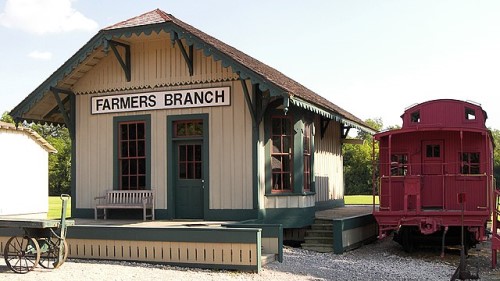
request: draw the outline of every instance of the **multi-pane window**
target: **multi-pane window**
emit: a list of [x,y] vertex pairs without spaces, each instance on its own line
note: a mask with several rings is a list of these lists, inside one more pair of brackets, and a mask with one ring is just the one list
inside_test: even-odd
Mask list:
[[408,170],[408,155],[406,154],[392,154],[391,157],[391,176],[403,176],[407,174]]
[[480,172],[480,154],[476,152],[474,153],[468,152],[466,152],[461,154],[461,174],[479,174]]
[[293,150],[293,136],[292,131],[293,131],[291,119],[287,116],[278,116],[272,117],[271,140],[271,156],[272,178],[272,191],[276,192],[285,191],[292,191],[292,172]]
[[304,188],[303,186],[304,191],[310,191],[311,189],[311,160],[312,150],[311,135],[311,131],[312,127],[310,123],[306,123],[304,127],[303,142],[303,163],[304,167],[303,171],[304,183]]
[[119,173],[120,189],[125,190],[144,190],[146,187],[146,126],[145,122],[121,122],[119,125],[119,155],[118,159],[119,163]]
[[186,144],[184,145],[179,145],[178,148],[179,161],[178,165],[179,169],[179,173],[178,178],[181,179],[202,179],[202,153],[201,144]]
[[434,145],[426,145],[426,157],[429,158],[440,158],[440,145],[438,144]]

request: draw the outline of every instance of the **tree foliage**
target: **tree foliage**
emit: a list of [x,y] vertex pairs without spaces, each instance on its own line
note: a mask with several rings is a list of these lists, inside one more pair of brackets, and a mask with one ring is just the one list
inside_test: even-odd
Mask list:
[[[373,150],[373,139],[371,135],[365,132],[359,131],[356,138],[364,140],[362,145],[354,144],[344,144],[342,148],[344,163],[345,195],[361,194],[372,194],[373,162],[372,154]],[[376,119],[369,119],[365,121],[368,124],[374,129],[379,130],[383,127],[382,119],[378,118]]]
[[[45,124],[26,123],[22,125],[31,128],[50,143],[57,151],[57,153],[53,153],[49,155],[49,195],[59,195],[63,193],[70,194],[71,188],[71,141],[68,129],[64,127]],[[13,118],[5,111],[2,116],[1,121],[10,123],[14,123]]]

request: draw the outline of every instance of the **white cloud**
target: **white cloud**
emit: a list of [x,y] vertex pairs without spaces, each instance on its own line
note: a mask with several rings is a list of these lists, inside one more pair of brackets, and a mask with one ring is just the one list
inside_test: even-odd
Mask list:
[[50,52],[43,52],[36,50],[28,54],[28,57],[33,58],[39,60],[50,60],[52,57],[52,53]]
[[23,30],[24,31],[41,35],[48,33],[55,33],[75,31],[96,31],[99,25],[93,20],[86,17],[72,7],[73,0],[7,0],[4,11],[0,14],[0,25],[10,28]]

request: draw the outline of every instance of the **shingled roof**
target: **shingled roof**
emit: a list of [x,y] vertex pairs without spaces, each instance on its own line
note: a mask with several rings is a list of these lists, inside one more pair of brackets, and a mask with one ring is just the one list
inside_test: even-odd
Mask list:
[[[349,126],[361,129],[372,134],[376,131],[363,121],[352,114],[336,105],[275,69],[223,42],[205,33],[161,10],[157,9],[104,28],[57,71],[29,96],[36,92],[47,91],[50,87],[56,85],[58,81],[49,81],[53,79],[60,79],[88,56],[90,51],[101,45],[104,38],[109,39],[113,37],[127,37],[133,33],[137,34],[163,30],[169,32],[174,33],[199,49],[203,49],[206,55],[211,55],[217,60],[222,60],[223,65],[232,67],[239,74],[242,79],[251,79],[253,83],[258,83],[261,90],[270,90],[271,95],[288,97],[293,104],[306,108],[328,118],[343,122]],[[27,98],[13,110],[12,114],[19,118],[27,106],[22,104],[31,99]]]
[[13,124],[8,123],[0,121],[0,131],[10,131],[23,133],[32,139],[38,144],[45,150],[48,152],[52,153],[56,153],[57,151],[53,146],[37,133],[33,130],[29,128],[21,126],[17,126],[17,127]]

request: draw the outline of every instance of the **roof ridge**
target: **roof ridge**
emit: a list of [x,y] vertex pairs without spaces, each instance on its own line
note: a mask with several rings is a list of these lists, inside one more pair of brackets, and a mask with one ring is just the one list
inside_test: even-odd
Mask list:
[[144,25],[156,23],[172,21],[172,19],[170,15],[158,8],[157,9],[150,11],[114,24],[104,28],[101,30],[109,30],[128,27]]

